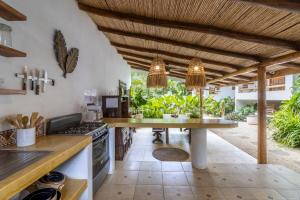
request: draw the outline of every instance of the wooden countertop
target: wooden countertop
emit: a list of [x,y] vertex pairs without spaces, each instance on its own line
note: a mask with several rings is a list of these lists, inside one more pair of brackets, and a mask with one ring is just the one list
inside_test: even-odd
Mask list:
[[204,120],[196,119],[189,119],[185,120],[177,119],[145,119],[123,118],[105,118],[102,120],[110,126],[108,127],[120,127],[147,128],[200,128],[234,128],[238,126],[238,123],[233,121],[221,119],[202,119]]
[[92,138],[89,136],[77,136],[56,135],[44,136],[37,138],[37,144],[29,146],[20,148],[13,146],[4,149],[27,151],[51,151],[51,152],[37,161],[22,169],[8,177],[0,182],[0,199],[9,199],[17,193],[21,191],[26,188],[41,177],[57,167],[73,156],[79,152],[92,142]]

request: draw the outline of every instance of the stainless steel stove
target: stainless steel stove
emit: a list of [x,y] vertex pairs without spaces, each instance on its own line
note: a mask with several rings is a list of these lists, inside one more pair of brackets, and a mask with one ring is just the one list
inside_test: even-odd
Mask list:
[[109,170],[109,135],[108,131],[107,124],[100,122],[85,122],[81,123],[82,117],[81,113],[74,114],[53,118],[48,121],[47,126],[47,134],[51,135],[52,134],[59,134],[82,135],[91,135],[93,139],[93,189],[95,193],[103,182]]
[[78,134],[91,135],[93,138],[94,139],[98,137],[103,135],[107,130],[107,124],[100,122],[84,122],[77,126],[71,127],[65,130],[57,132],[60,134],[71,134],[75,135]]

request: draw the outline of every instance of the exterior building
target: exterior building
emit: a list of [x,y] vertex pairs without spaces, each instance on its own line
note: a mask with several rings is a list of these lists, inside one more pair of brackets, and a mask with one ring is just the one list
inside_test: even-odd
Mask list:
[[[238,110],[241,106],[256,104],[257,102],[257,81],[246,84],[244,84],[233,87],[229,86],[230,87],[223,87],[218,89],[210,90],[205,92],[205,98],[209,95],[213,96],[215,100],[219,100],[229,96],[230,97],[235,99],[235,110]],[[266,97],[268,109],[268,112],[272,112],[278,108],[283,100],[289,100],[292,94],[292,88],[293,84],[296,79],[297,75],[289,75],[270,79],[267,80],[267,88]]]
[[[292,87],[294,82],[296,78],[296,76],[292,75],[288,75],[286,76],[269,79],[267,81],[267,90],[266,94],[267,106],[268,112],[272,112],[278,108],[283,100],[289,100],[292,94]],[[257,102],[257,82],[251,82],[253,83],[238,85],[240,86],[236,86],[235,95],[235,104],[236,110],[243,106],[250,104],[256,104]]]

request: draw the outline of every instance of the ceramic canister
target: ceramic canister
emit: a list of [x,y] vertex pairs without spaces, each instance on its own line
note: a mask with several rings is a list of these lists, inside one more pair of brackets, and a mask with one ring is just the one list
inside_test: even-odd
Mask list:
[[32,145],[36,143],[36,129],[34,128],[30,128],[28,129],[17,129],[16,137],[17,141],[17,146],[19,147],[23,147]]

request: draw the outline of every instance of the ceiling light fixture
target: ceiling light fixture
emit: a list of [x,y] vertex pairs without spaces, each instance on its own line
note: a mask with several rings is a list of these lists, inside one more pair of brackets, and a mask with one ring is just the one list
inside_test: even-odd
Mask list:
[[165,68],[165,64],[162,58],[154,58],[149,70],[149,72],[147,78],[147,87],[150,88],[163,88],[167,87],[167,73]]
[[193,58],[190,62],[188,68],[186,79],[186,85],[187,89],[191,90],[194,89],[198,90],[200,89],[204,89],[206,85],[206,81],[205,72],[203,64],[201,60],[197,58]]

